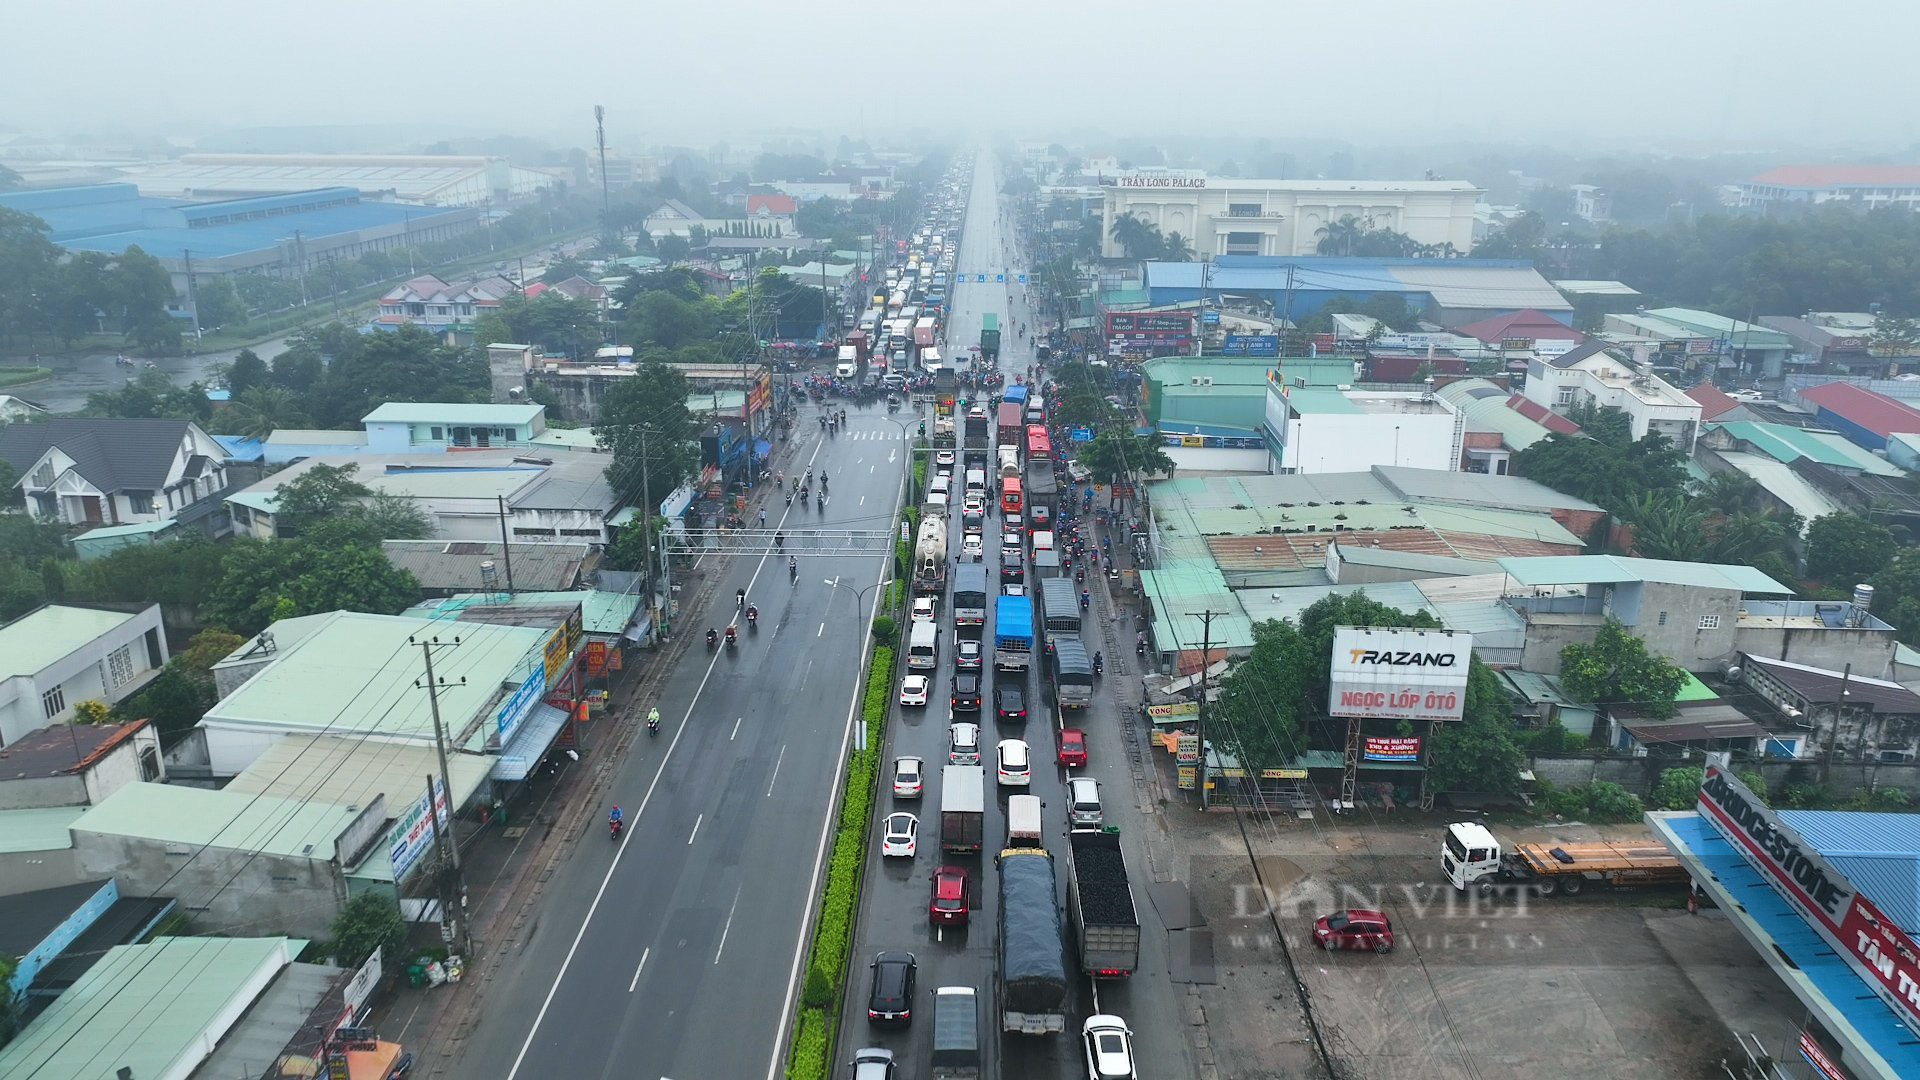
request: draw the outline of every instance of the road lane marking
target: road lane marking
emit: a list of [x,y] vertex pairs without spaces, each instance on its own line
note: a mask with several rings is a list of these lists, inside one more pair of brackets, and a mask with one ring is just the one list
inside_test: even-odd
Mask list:
[[778,754],[774,768],[770,777],[769,786],[767,790],[767,798],[773,793],[774,785],[777,780],[778,773],[784,758],[784,751],[785,747],[783,743]]
[[864,506],[865,497],[864,495],[860,497],[860,501],[856,506]]
[[736,895],[730,908],[716,952],[713,962],[716,966],[720,961],[738,902],[742,886],[736,888]]
[[634,992],[641,974],[650,955],[650,947],[643,951],[643,955],[637,967],[632,980],[630,983],[628,993]]
[[823,621],[817,630],[816,637],[823,637],[825,625]]
[[738,717],[728,740],[733,742],[737,737],[743,718],[744,717]]
[[704,813],[697,817],[687,842],[687,846],[691,846],[694,842],[701,824],[704,818]]

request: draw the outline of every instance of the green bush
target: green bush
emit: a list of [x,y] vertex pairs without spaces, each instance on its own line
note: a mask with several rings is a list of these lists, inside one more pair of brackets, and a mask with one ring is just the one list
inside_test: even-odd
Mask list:
[[1704,768],[1675,767],[1663,770],[1652,795],[1655,806],[1669,810],[1685,810],[1694,807],[1704,775]]
[[861,713],[867,726],[869,750],[852,754],[847,773],[847,786],[833,842],[803,990],[803,1008],[793,1042],[787,1073],[789,1078],[828,1078],[832,1068],[827,1060],[832,1017],[837,1014],[839,988],[844,978],[850,951],[860,880],[868,845],[867,826],[879,778],[878,772],[894,668],[894,650],[885,646],[875,647]]
[[1528,753],[1539,755],[1556,755],[1579,751],[1585,748],[1585,740],[1574,735],[1559,722],[1555,721],[1537,729],[1521,733],[1519,740]]
[[1640,820],[1644,812],[1644,805],[1639,797],[1627,791],[1619,785],[1604,780],[1545,792],[1542,799],[1551,813],[1564,818],[1592,823],[1622,823]]
[[1782,807],[1792,809],[1807,809],[1824,808],[1832,805],[1834,801],[1832,792],[1823,785],[1806,783],[1788,784],[1782,794]]
[[893,639],[897,631],[896,622],[890,615],[879,615],[872,622],[872,633],[875,638],[881,641],[889,641]]

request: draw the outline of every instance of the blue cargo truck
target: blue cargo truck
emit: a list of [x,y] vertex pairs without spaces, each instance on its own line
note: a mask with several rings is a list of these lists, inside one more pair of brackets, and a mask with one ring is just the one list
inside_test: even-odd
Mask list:
[[995,598],[993,662],[996,670],[1025,672],[1031,663],[1034,644],[1034,623],[1032,602],[1029,597],[1001,595]]

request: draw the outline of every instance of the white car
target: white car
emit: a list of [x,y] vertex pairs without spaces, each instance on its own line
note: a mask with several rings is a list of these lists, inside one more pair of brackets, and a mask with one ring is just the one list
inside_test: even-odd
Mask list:
[[1009,547],[1018,550],[1022,545],[1023,541],[1020,533],[1016,531],[1005,531],[1002,535],[1002,546]]
[[948,449],[942,449],[935,452],[934,459],[936,465],[951,467],[956,463],[956,454],[954,450]]
[[1096,1014],[1088,1018],[1082,1026],[1089,1080],[1137,1080],[1131,1044],[1131,1032],[1122,1018],[1107,1014]]
[[962,548],[962,555],[966,560],[978,563],[984,561],[984,539],[981,533],[969,532],[963,535]]
[[910,756],[901,756],[894,761],[893,795],[898,798],[916,798],[922,795],[924,770],[922,758]]
[[908,675],[903,679],[899,697],[899,704],[903,706],[927,706],[930,690],[930,679],[923,675]]
[[997,746],[997,777],[999,786],[1024,787],[1030,786],[1030,762],[1028,745],[1023,740],[1009,739],[1000,741]]
[[882,849],[882,857],[898,857],[913,858],[916,852],[918,821],[914,814],[903,812],[896,812],[888,816],[885,822]]
[[1002,586],[1001,595],[1013,597],[1023,596],[1027,595],[1024,584],[1013,583],[1015,584],[1006,584]]
[[918,597],[913,601],[911,613],[911,621],[916,623],[921,622],[934,622],[936,618],[937,601],[935,597]]

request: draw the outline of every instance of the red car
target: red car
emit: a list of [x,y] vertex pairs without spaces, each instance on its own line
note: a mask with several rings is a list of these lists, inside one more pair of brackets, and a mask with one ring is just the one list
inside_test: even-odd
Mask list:
[[1391,951],[1394,943],[1394,934],[1388,916],[1381,911],[1362,909],[1349,909],[1318,918],[1313,929],[1313,944],[1328,950],[1368,950],[1383,954]]
[[933,875],[929,912],[930,922],[936,925],[966,925],[970,914],[970,895],[968,874],[962,867],[942,866]]
[[1084,734],[1080,728],[1064,728],[1059,731],[1058,744],[1058,764],[1069,768],[1086,766],[1088,760]]

